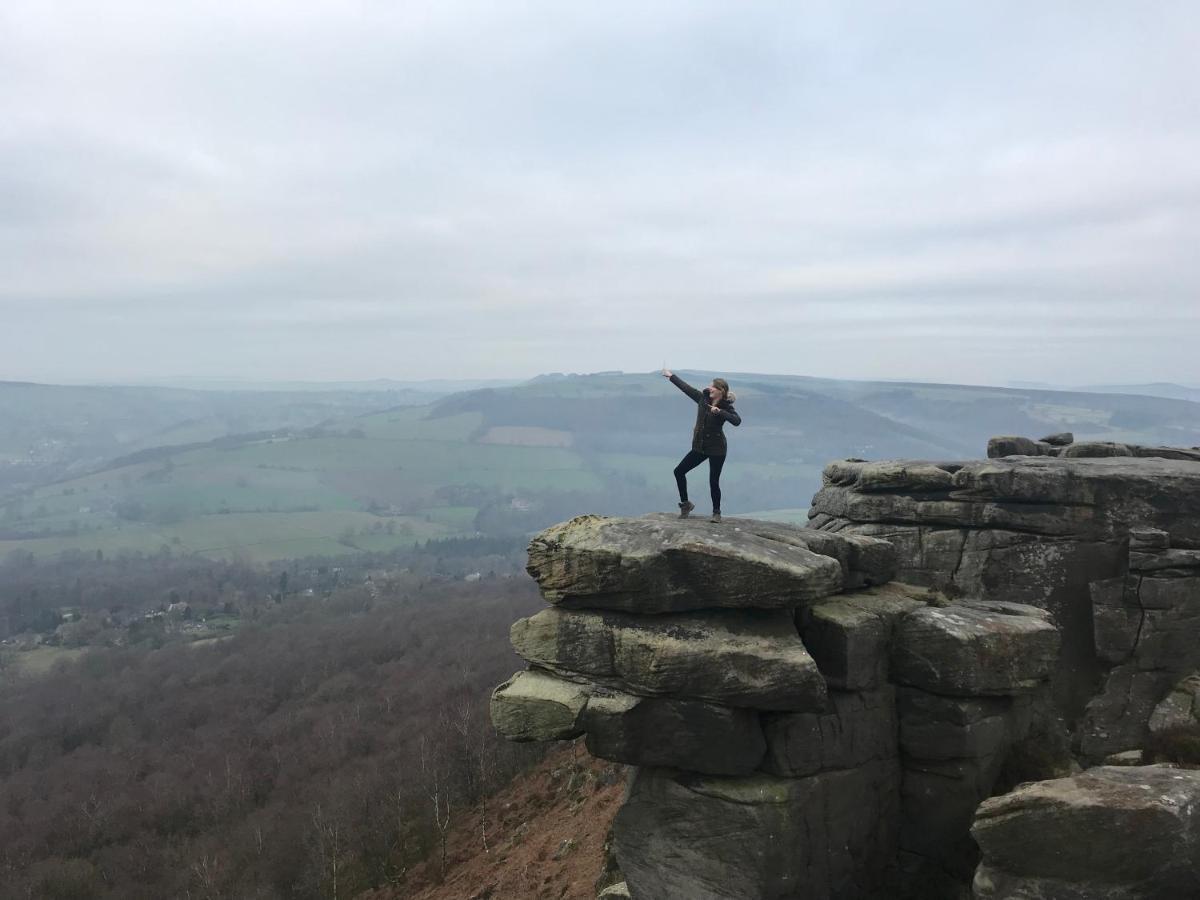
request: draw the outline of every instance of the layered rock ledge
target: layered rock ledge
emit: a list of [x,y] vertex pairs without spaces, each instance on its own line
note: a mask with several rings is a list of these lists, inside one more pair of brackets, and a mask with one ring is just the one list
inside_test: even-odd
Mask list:
[[528,663],[564,676],[647,696],[691,697],[741,707],[771,710],[812,710],[824,705],[826,688],[815,662],[798,637],[792,616],[785,610],[718,610],[655,616],[551,608],[516,622],[511,629],[512,646]]
[[[1135,762],[1174,741],[1175,750],[1200,750],[1200,723],[1194,703],[1200,659],[1200,450],[1077,441],[1067,433],[1036,440],[1006,436],[989,441],[987,461],[843,461],[829,465],[810,511],[810,524],[820,530],[888,539],[897,550],[897,578],[988,603],[1014,603],[1047,611],[1062,635],[1056,659],[1048,645],[1038,649],[1029,681],[1036,686],[1046,661],[1052,660],[1052,691],[986,702],[988,670],[1034,661],[962,654],[976,699],[954,710],[949,705],[958,674],[934,672],[920,653],[929,643],[913,635],[893,648],[892,677],[910,682],[897,694],[906,771],[901,864],[952,879],[931,895],[951,896],[967,870],[943,841],[922,838],[970,822],[972,806],[989,796],[981,785],[1003,786],[1008,748],[1024,766],[1052,747],[1065,763],[1070,748],[1084,765],[1107,759]],[[1089,874],[1083,864],[1065,881],[1049,867],[1034,872],[987,859],[974,886],[978,897],[1181,897],[1112,873],[1106,865],[1125,871],[1117,853]],[[1070,856],[1070,833],[1041,830],[1035,808],[987,801],[974,831],[981,845],[1003,820],[1051,855]],[[1126,779],[1129,797],[1154,790],[1163,776],[1134,768],[1132,774],[1095,776],[1088,796],[1114,793],[1113,780]],[[905,618],[903,628],[919,630],[945,613],[930,608]],[[963,789],[958,803],[946,802],[946,776],[957,778]],[[1093,826],[1115,829],[1102,840],[1120,841],[1118,820],[1098,818]],[[1079,785],[1049,781],[1045,792],[1076,792]],[[1010,690],[1021,674],[1011,668],[999,684]],[[1178,828],[1195,828],[1196,811],[1180,817]],[[920,649],[913,661],[898,657],[906,643]],[[927,801],[935,789],[943,793],[937,808]],[[921,722],[925,710],[937,710],[934,722]],[[914,827],[922,817],[934,826],[926,831]],[[951,765],[937,759],[951,753],[959,758]]]
[[[1061,444],[1033,449],[1008,437],[992,441],[988,460],[954,462],[934,461],[839,462],[830,464],[810,510],[810,526],[839,534],[888,539],[897,551],[897,579],[980,600],[1017,602],[1049,611],[1062,631],[1062,650],[1053,675],[1054,698],[1069,724],[1088,733],[1082,745],[1087,758],[1098,762],[1108,753],[1140,747],[1151,710],[1172,683],[1200,667],[1196,652],[1200,603],[1200,450],[1134,447],[1119,455],[1060,435]],[[1097,699],[1093,688],[1097,681],[1106,685]],[[1014,450],[1032,454],[996,456]]]

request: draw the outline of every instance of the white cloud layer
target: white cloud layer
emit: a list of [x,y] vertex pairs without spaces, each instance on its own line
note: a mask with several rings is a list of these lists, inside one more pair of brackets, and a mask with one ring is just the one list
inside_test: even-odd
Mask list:
[[983,382],[1199,381],[1200,81],[1194,75],[1200,11],[1192,2],[843,3],[183,2],[8,0],[0,11],[0,379],[121,380],[175,374],[327,379],[495,376],[661,366]]

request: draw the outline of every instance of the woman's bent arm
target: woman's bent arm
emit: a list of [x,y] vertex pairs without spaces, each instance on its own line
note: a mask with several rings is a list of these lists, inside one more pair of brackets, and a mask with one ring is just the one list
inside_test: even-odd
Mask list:
[[716,414],[720,415],[725,421],[735,426],[740,426],[741,422],[741,418],[733,406],[729,406],[727,409],[715,409]]

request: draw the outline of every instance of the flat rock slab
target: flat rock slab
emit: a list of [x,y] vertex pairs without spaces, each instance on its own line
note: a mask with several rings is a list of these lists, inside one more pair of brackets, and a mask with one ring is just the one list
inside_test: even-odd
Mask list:
[[980,806],[971,832],[984,854],[975,881],[976,898],[1059,897],[1115,898],[1119,897],[1166,898],[1200,897],[1200,771],[1158,767],[1104,767],[1094,768],[1073,777],[1026,784],[1008,794],[986,800]]
[[847,591],[886,584],[894,578],[898,564],[896,549],[886,540],[850,533],[840,534],[781,523],[737,517],[725,519],[724,524],[732,526],[735,531],[747,532],[761,538],[806,548],[816,553],[837,559],[843,570],[843,589]]
[[1200,462],[1200,448],[1185,448],[1158,446],[1135,446],[1130,447],[1135,456],[1146,458],[1159,458]]
[[582,679],[633,694],[707,700],[721,705],[751,709],[809,711],[824,708],[827,686],[811,656],[802,644],[789,611],[719,610],[643,617],[619,612],[592,612],[549,608],[513,624],[510,633],[513,648],[530,663],[577,680]]
[[664,698],[647,698],[600,688],[589,699],[581,720],[589,752],[596,757],[638,766],[670,766],[712,775],[748,775],[756,769],[764,756],[766,744],[759,715],[751,710],[730,708],[701,701]]
[[1156,548],[1135,547],[1131,536],[1131,548],[1129,556],[1129,568],[1133,571],[1144,573],[1155,573],[1163,577],[1195,577],[1200,566],[1200,550],[1175,548],[1156,549]]
[[806,898],[824,900],[893,896],[882,884],[896,851],[898,764],[890,760],[798,779],[758,775],[745,778],[714,778],[666,769],[639,769],[613,827],[616,855],[632,896],[644,900],[763,900],[767,898]]
[[1046,456],[1056,454],[1058,445],[1054,445],[1047,441],[1036,441],[1028,438],[1017,436],[997,436],[989,439],[987,447],[987,457],[992,458],[1000,458],[1012,456]]
[[1060,454],[1065,458],[1094,458],[1117,457],[1135,457],[1134,449],[1129,445],[1117,442],[1079,441],[1063,448]]
[[1145,527],[1135,527],[1129,529],[1129,546],[1131,551],[1149,551],[1170,549],[1170,537],[1169,533],[1160,529]]
[[548,602],[563,607],[654,613],[720,608],[791,608],[840,592],[848,578],[840,559],[809,548],[809,544],[842,549],[849,567],[850,557],[880,567],[875,558],[885,558],[892,567],[879,575],[884,581],[894,569],[894,552],[883,542],[868,538],[842,539],[819,532],[806,539],[806,530],[773,523],[739,525],[737,519],[715,524],[702,520],[657,515],[638,518],[611,518],[587,515],[550,527],[534,537],[529,546],[528,569]]
[[892,647],[891,670],[893,680],[934,693],[958,696],[1013,695],[1031,691],[1050,675],[1057,659],[1060,643],[1059,633],[1046,610],[1021,604],[1000,602],[960,601],[946,607],[925,607],[900,618]]
[[953,489],[953,474],[961,463],[945,464],[921,460],[889,460],[870,463],[846,460],[833,462],[826,466],[823,472],[823,480],[828,484],[852,486],[858,492],[881,492],[944,493]]
[[1066,446],[1075,442],[1074,434],[1070,432],[1061,432],[1048,435],[1041,438],[1040,442],[1056,447]]
[[549,741],[571,739],[582,734],[580,718],[589,697],[588,687],[537,670],[520,671],[494,690],[490,705],[491,719],[497,730],[508,739],[519,742],[530,741]]

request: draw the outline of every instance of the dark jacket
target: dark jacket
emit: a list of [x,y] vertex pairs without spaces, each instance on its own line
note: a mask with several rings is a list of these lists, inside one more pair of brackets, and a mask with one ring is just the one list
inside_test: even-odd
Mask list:
[[722,428],[727,421],[736,426],[741,425],[741,418],[734,408],[732,394],[718,402],[718,413],[711,412],[710,394],[715,392],[709,387],[698,390],[689,385],[676,375],[672,374],[669,380],[698,404],[697,420],[693,431],[692,450],[711,456],[724,456],[727,452],[727,442]]

